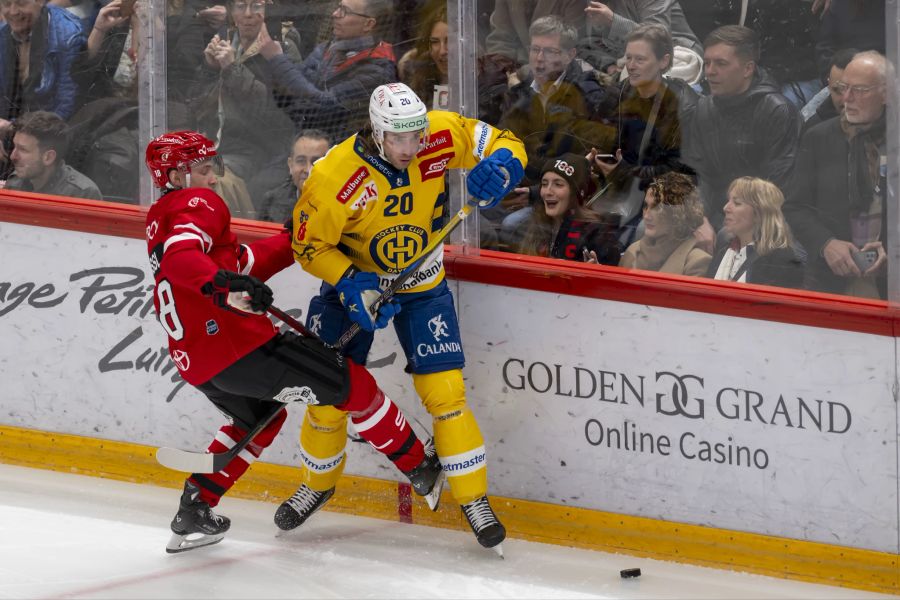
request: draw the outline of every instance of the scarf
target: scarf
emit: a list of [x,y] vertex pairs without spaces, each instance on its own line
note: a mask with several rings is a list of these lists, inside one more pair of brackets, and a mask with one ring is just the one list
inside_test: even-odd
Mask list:
[[879,166],[879,159],[886,140],[886,115],[882,114],[880,118],[871,124],[863,125],[856,125],[848,123],[842,114],[840,123],[841,127],[848,139],[850,148],[848,159],[850,207],[852,216],[868,213],[873,200],[876,185],[880,179]]
[[669,235],[653,239],[645,237],[641,239],[635,258],[634,268],[653,271],[659,271],[663,265],[677,248],[686,240],[678,239],[672,236]]

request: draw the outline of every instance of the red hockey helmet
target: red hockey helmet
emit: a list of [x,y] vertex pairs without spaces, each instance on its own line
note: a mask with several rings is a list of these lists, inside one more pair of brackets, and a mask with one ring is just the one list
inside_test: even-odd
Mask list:
[[214,143],[209,139],[201,134],[191,131],[177,131],[164,134],[152,140],[147,147],[145,160],[155,184],[161,188],[170,187],[169,173],[170,169],[188,170],[191,165],[200,162],[211,159],[217,155]]

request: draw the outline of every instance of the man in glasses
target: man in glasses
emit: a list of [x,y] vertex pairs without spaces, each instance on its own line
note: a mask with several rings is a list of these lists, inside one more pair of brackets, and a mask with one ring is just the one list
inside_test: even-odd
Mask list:
[[[547,158],[570,152],[583,155],[593,147],[602,148],[604,153],[614,151],[614,131],[589,118],[596,114],[612,114],[617,98],[615,90],[600,83],[596,72],[576,57],[577,29],[557,16],[551,15],[536,19],[529,29],[528,63],[530,74],[510,88],[504,101],[504,110],[498,125],[513,132],[524,142],[528,157],[525,179],[527,186],[541,181],[541,167]],[[489,214],[488,218],[502,216],[500,235],[502,244],[513,247],[522,232],[521,226],[532,212],[528,194],[518,192],[502,202],[503,208],[512,212],[508,215]]]
[[817,290],[865,297],[884,298],[886,291],[886,182],[887,160],[885,111],[887,100],[888,63],[883,55],[875,51],[858,53],[850,62],[839,80],[832,83],[834,91],[841,94],[843,103],[841,115],[813,127],[803,136],[784,211],[795,234],[809,254],[810,287]]
[[260,53],[269,60],[276,89],[287,95],[289,100],[286,110],[294,122],[296,130],[312,128],[322,130],[332,139],[343,139],[366,125],[369,94],[378,86],[396,79],[396,61],[392,46],[380,38],[379,31],[390,15],[392,4],[391,0],[341,0],[335,3],[331,16],[333,32],[333,39],[317,46],[301,64],[293,64],[264,28],[260,38]]
[[[843,108],[843,74],[846,67],[859,50],[854,48],[838,50],[832,58],[827,79],[827,97],[824,90],[820,93],[823,97],[819,98],[819,93],[803,110],[804,115],[810,114],[806,111],[815,110],[804,123],[803,128],[804,133],[816,125],[839,115]],[[821,100],[818,106],[814,104],[817,100]]]

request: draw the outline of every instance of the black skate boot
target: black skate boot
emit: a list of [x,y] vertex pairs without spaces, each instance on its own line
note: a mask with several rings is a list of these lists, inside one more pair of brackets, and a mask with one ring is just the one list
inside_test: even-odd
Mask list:
[[490,506],[487,496],[483,496],[473,501],[460,507],[474,533],[477,540],[483,547],[493,549],[502,559],[503,555],[501,543],[506,538],[506,531],[504,527],[499,521]]
[[422,462],[411,470],[404,473],[411,483],[413,489],[418,496],[423,496],[432,512],[437,510],[446,478],[440,462],[433,445],[429,442],[425,447],[425,456]]
[[290,498],[280,505],[275,514],[274,521],[278,528],[284,531],[288,531],[300,526],[329,500],[335,492],[335,487],[322,492],[313,490],[303,483],[298,490]]
[[217,515],[207,503],[200,499],[198,486],[187,480],[181,497],[179,509],[171,524],[173,534],[166,548],[167,553],[177,553],[217,543],[223,539],[230,526],[230,520],[226,517]]

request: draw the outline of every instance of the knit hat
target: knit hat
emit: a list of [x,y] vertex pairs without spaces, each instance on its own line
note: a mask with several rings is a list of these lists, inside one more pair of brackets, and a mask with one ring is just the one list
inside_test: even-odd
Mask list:
[[590,173],[590,165],[585,157],[574,153],[566,153],[554,158],[547,159],[542,169],[541,175],[551,171],[557,174],[568,182],[578,202],[582,206],[586,199],[594,193],[595,185]]

